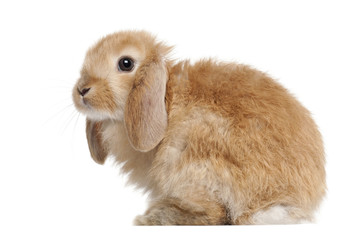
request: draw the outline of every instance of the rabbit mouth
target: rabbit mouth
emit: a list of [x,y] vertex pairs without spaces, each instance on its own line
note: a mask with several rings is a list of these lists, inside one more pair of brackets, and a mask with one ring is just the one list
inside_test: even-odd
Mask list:
[[122,111],[111,111],[104,106],[102,106],[94,100],[97,100],[92,98],[85,96],[87,97],[83,97],[78,94],[77,95],[73,97],[74,104],[77,111],[83,114],[88,118],[94,120],[105,120],[109,119],[118,120],[123,118],[121,112]]
[[86,97],[81,95],[80,91],[76,88],[75,88],[73,92],[73,102],[76,109],[81,113],[87,116],[90,115],[92,115],[95,110],[91,104],[91,103],[87,96]]
[[74,100],[75,106],[77,110],[85,115],[91,115],[91,112],[94,112],[95,110],[91,105],[88,100],[89,99],[83,98],[79,99]]
[[81,102],[83,106],[87,109],[91,110],[92,108],[90,103],[89,102],[87,98],[82,98]]

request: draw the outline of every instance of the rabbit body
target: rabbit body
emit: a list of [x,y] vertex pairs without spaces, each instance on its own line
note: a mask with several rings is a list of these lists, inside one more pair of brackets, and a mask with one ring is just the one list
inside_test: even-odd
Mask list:
[[[151,202],[146,214],[136,217],[135,225],[177,225],[250,224],[297,223],[311,219],[325,193],[324,151],[320,134],[308,111],[285,89],[267,75],[248,66],[231,63],[221,63],[210,59],[191,64],[187,61],[175,62],[166,59],[169,49],[145,32],[122,32],[105,37],[88,53],[81,76],[73,91],[75,106],[88,116],[87,125],[87,137],[92,157],[101,164],[108,155],[113,155],[122,165],[122,170],[129,174],[129,181],[150,192]],[[107,56],[107,52],[118,48],[116,44],[125,45],[116,56],[129,54],[136,59],[137,68],[127,74],[103,76],[114,69],[94,70],[93,66],[105,68],[115,58]],[[78,93],[84,86],[91,86],[91,91],[99,91],[98,95],[89,96],[86,102]],[[102,111],[111,113],[92,114],[106,104]],[[107,106],[108,101],[114,102]]]

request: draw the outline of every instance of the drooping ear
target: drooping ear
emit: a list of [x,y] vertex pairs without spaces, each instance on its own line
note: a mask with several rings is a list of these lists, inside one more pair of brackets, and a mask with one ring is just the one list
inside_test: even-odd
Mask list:
[[102,134],[102,122],[100,121],[95,121],[87,119],[86,122],[86,132],[87,140],[91,156],[96,163],[100,164],[104,164],[106,158],[108,154],[108,151],[104,144]]
[[167,114],[165,102],[166,83],[168,76],[167,70],[164,62],[160,60],[151,59],[144,62],[140,68],[136,72],[134,84],[126,102],[125,113],[124,117],[125,125],[128,137],[133,147],[137,150],[143,152],[149,151],[156,147],[163,138],[167,127]]

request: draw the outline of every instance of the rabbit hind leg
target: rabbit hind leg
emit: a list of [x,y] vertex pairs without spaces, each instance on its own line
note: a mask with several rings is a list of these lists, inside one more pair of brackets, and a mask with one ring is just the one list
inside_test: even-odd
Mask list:
[[210,201],[194,201],[182,200],[175,198],[169,198],[156,201],[151,205],[144,215],[137,216],[134,222],[135,225],[223,225],[228,224],[226,209],[218,203]]

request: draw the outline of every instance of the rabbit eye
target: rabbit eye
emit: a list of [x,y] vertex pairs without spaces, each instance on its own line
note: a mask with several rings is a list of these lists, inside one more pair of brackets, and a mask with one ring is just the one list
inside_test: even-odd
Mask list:
[[118,70],[121,71],[127,71],[127,72],[132,70],[134,66],[134,62],[131,58],[127,57],[124,57],[120,59],[118,63]]

